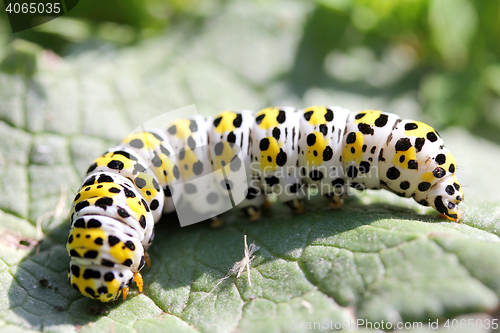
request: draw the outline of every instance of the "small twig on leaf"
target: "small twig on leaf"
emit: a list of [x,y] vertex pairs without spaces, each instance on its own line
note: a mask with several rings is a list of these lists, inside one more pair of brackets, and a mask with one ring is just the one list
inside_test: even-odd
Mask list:
[[[62,215],[64,209],[65,203],[65,199],[67,196],[67,192],[68,188],[65,184],[61,185],[61,189],[60,193],[59,200],[56,206],[53,210],[47,212],[39,217],[36,222],[37,238],[39,243],[43,236],[42,224],[43,222],[50,217],[57,219]],[[37,244],[36,251],[36,255],[38,255],[40,249],[39,244]]]
[[259,249],[259,246],[255,245],[255,243],[250,244],[250,246],[247,245],[247,237],[248,236],[244,235],[244,246],[245,246],[243,259],[240,261],[235,263],[233,267],[229,272],[228,275],[231,275],[238,271],[237,276],[238,279],[243,272],[244,272],[245,268],[246,267],[248,274],[248,281],[250,287],[251,285],[250,270],[250,266],[251,262],[255,257],[256,256],[252,254],[255,252]]
[[44,221],[50,217],[54,217],[56,219],[60,217],[62,215],[64,207],[66,195],[67,195],[67,187],[65,184],[61,185],[61,189],[60,193],[59,200],[56,206],[53,210],[47,212],[38,218],[36,222],[37,236],[38,239],[41,239],[43,235],[42,226],[43,221]]
[[209,293],[202,298],[202,300],[212,293],[223,281],[227,279],[232,275],[237,274],[236,278],[239,278],[246,268],[248,273],[248,282],[250,287],[251,285],[250,272],[250,268],[251,262],[255,257],[254,253],[259,249],[259,246],[255,245],[255,243],[250,244],[250,246],[247,245],[247,237],[248,236],[244,235],[244,256],[241,261],[236,262],[233,267],[229,270],[228,274],[219,281]]

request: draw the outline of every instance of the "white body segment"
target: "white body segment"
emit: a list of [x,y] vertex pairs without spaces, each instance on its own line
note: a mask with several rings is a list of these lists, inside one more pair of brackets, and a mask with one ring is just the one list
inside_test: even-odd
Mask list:
[[182,191],[173,194],[169,185],[173,185],[181,183],[180,172],[178,166],[177,157],[174,150],[169,142],[165,131],[154,129],[147,129],[149,131],[130,134],[122,140],[121,144],[126,145],[139,154],[144,160],[149,161],[149,166],[154,172],[163,190],[165,196],[163,208],[163,213],[169,213],[175,211],[175,207],[174,202],[181,202],[182,198]]
[[170,124],[167,129],[167,137],[172,146],[177,153],[177,159],[182,181],[182,184],[172,186],[173,192],[182,191],[183,195],[182,204],[176,203],[176,208],[179,219],[182,225],[186,225],[186,220],[190,224],[214,217],[223,212],[233,208],[227,191],[221,191],[217,183],[217,178],[212,167],[212,161],[210,155],[210,148],[208,142],[208,135],[213,119],[200,116],[193,116],[189,118],[177,120]]
[[217,183],[223,191],[231,190],[232,199],[237,207],[246,211],[250,209],[257,210],[265,201],[265,196],[260,189],[258,183],[252,179],[251,169],[250,165],[251,161],[251,144],[250,140],[254,119],[253,112],[248,110],[244,110],[235,112],[229,111],[225,111],[215,116],[209,133],[210,149],[210,153],[214,169],[217,179]]
[[[320,193],[328,194],[333,193],[340,198],[345,192],[344,168],[343,167],[342,155],[344,131],[349,111],[339,107],[310,107],[303,111],[300,118],[300,131],[298,147],[300,174],[304,183],[308,185],[313,185],[317,187]],[[340,202],[338,198],[336,202]]]
[[[344,135],[342,156],[344,169],[348,183],[356,188],[363,189],[381,189],[378,164],[378,158],[381,150],[384,146],[394,126],[399,119],[397,115],[389,113],[383,113],[364,111],[359,113],[350,113]],[[369,124],[373,123],[373,125],[367,125],[367,121]]]
[[289,202],[293,200],[304,199],[305,193],[302,188],[302,183],[298,168],[298,160],[297,145],[299,138],[299,120],[301,113],[298,109],[288,107],[284,108],[271,108],[265,109],[255,114],[255,121],[252,128],[252,152],[253,160],[251,164],[253,179],[259,179],[261,188],[267,193],[276,192],[279,202]]
[[[150,245],[150,239],[153,234],[154,222],[154,218],[145,201],[130,180],[122,176],[107,172],[99,172],[90,175],[85,178],[82,184],[82,188],[76,197],[71,209],[71,220],[75,220],[79,217],[86,215],[101,215],[111,217],[123,223],[136,230],[139,239],[145,247]],[[102,195],[95,197],[98,186],[104,186],[102,189]],[[110,187],[118,188],[120,192],[116,193],[108,191]]]
[[120,175],[132,181],[136,189],[140,192],[142,197],[146,201],[152,213],[156,223],[162,216],[162,209],[164,202],[164,193],[149,163],[147,162],[130,147],[121,145],[112,148],[98,158],[94,162],[87,172],[88,175],[100,172],[108,172]]
[[[125,266],[134,271],[140,270],[144,264],[144,249],[135,230],[131,228],[127,225],[119,222],[115,219],[106,216],[98,215],[85,215],[74,220],[70,231],[71,236],[72,231],[77,229],[90,231],[95,234],[95,230],[89,227],[89,223],[97,221],[100,223],[98,234],[102,239],[102,243],[99,248],[96,258],[74,258],[72,259],[81,264],[92,265],[100,265],[103,260],[121,266],[124,260],[118,260],[119,256],[114,253],[113,245],[108,242],[109,235],[118,239],[128,247],[131,254],[132,262],[130,266]],[[74,249],[79,250],[79,247],[73,247]],[[123,257],[127,257],[125,254]]]

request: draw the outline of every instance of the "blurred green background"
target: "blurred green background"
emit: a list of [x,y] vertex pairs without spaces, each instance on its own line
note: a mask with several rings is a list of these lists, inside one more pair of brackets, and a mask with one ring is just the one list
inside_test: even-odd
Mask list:
[[[276,1],[252,0],[238,10],[244,11],[249,6],[280,8],[285,15],[292,7],[304,11],[304,19],[292,21],[292,27],[285,20],[281,28],[293,31],[297,41],[292,50],[290,65],[271,78],[264,75],[264,80],[282,83],[278,90],[286,90],[286,98],[269,98],[269,102],[298,101],[298,107],[323,102],[322,96],[335,92],[341,97],[336,104],[356,109],[380,107],[376,100],[390,101],[388,110],[406,117],[421,117],[438,129],[454,126],[463,127],[478,135],[500,143],[500,1],[450,0],[354,0]],[[19,38],[35,43],[64,57],[71,57],[86,51],[107,47],[115,49],[127,48],[151,39],[168,38],[176,31],[189,28],[193,36],[211,27],[207,22],[213,22],[232,1],[225,0],[112,0],[99,1],[83,0],[73,10],[58,20],[12,35],[5,12],[0,13],[0,27],[3,43],[9,43]],[[256,33],[244,43],[255,43],[256,47],[267,47],[259,40],[269,38]],[[0,51],[4,67],[15,67],[4,52]],[[259,89],[270,89],[270,82],[256,82]]]

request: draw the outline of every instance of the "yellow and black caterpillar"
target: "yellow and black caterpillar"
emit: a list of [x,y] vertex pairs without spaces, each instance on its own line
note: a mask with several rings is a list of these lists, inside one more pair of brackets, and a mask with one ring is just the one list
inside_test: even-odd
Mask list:
[[301,213],[304,209],[303,201],[307,187],[315,186],[327,198],[330,207],[339,208],[348,186],[360,189],[385,189],[404,197],[412,197],[421,205],[433,207],[451,220],[458,221],[463,213],[457,207],[463,199],[462,189],[455,176],[456,162],[433,127],[417,121],[402,120],[395,114],[369,110],[353,113],[343,108],[316,106],[301,110],[290,107],[264,109],[256,113],[249,111],[225,111],[212,118],[199,116],[176,120],[163,130],[149,130],[129,135],[118,145],[101,156],[91,165],[72,206],[71,215],[71,228],[66,248],[70,256],[69,280],[73,287],[86,296],[105,302],[112,301],[127,295],[130,284],[135,281],[142,292],[142,279],[139,272],[147,260],[146,250],[154,239],[154,224],[163,214],[176,210],[180,220],[188,224],[215,217],[237,204],[252,220],[258,219],[267,193],[275,193],[279,201],[288,204],[294,213]]

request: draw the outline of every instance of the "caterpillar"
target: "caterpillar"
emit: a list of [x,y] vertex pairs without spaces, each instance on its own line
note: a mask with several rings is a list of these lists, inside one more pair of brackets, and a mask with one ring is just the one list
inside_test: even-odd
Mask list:
[[[176,120],[163,129],[151,129],[131,134],[92,163],[73,202],[70,215],[71,227],[66,245],[70,258],[68,277],[70,284],[85,296],[105,302],[125,298],[134,280],[142,293],[143,280],[139,272],[149,261],[146,251],[154,240],[154,224],[165,214],[176,210],[180,220],[192,219],[191,223],[210,217],[217,224],[217,215],[237,205],[251,220],[258,220],[262,206],[266,203],[266,194],[275,193],[279,202],[287,204],[293,213],[303,213],[307,187],[317,187],[326,198],[330,208],[341,208],[347,188],[366,189],[386,189],[402,197],[412,198],[422,206],[430,206],[449,219],[458,222],[464,213],[457,208],[465,196],[455,175],[456,162],[437,132],[430,126],[421,122],[401,119],[396,114],[371,110],[352,112],[340,107],[313,106],[302,110],[291,107],[270,107],[255,113],[251,111],[224,111],[214,117],[195,116]],[[188,214],[199,214],[196,218]]]

